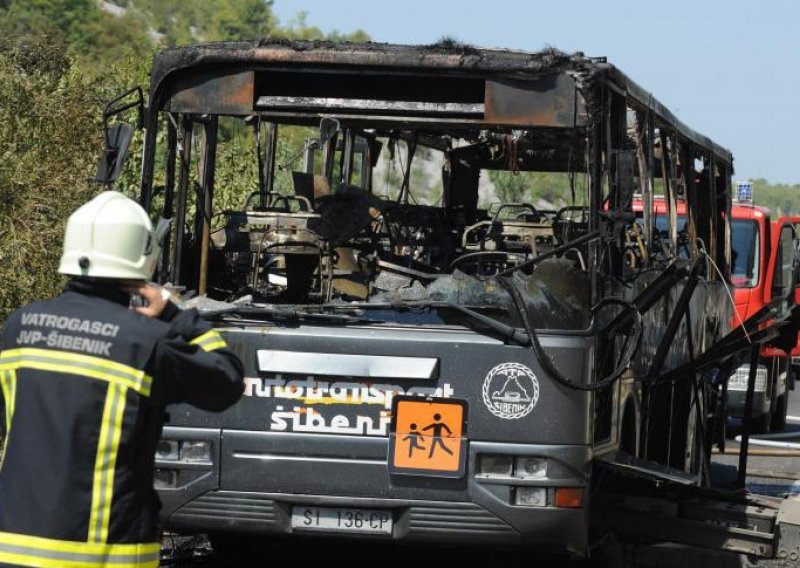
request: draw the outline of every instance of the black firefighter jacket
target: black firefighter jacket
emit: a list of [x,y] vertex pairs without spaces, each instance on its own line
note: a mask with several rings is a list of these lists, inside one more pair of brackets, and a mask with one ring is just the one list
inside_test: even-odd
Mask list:
[[111,566],[119,568],[157,566],[159,557],[158,498],[153,488],[154,457],[164,418],[164,405],[175,402],[187,402],[207,410],[222,410],[237,401],[242,392],[243,365],[227,347],[225,340],[192,310],[180,312],[170,303],[160,319],[148,318],[127,309],[128,295],[84,281],[72,281],[61,296],[29,305],[12,314],[6,322],[0,345],[0,383],[5,404],[5,453],[0,469],[0,566],[85,567]]

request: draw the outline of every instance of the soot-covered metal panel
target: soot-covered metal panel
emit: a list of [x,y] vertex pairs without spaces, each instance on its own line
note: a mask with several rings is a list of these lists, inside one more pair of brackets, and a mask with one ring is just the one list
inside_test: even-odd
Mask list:
[[205,73],[189,74],[183,74],[172,85],[168,108],[171,112],[194,113],[206,113],[213,109],[214,114],[231,115],[244,115],[252,113],[254,101],[254,72],[249,70],[244,71],[226,72],[217,69]]
[[518,81],[500,80],[486,81],[485,98],[485,118],[487,122],[525,126],[564,127],[569,128],[576,126],[576,95],[575,82],[571,77],[561,74],[553,74],[531,81]]

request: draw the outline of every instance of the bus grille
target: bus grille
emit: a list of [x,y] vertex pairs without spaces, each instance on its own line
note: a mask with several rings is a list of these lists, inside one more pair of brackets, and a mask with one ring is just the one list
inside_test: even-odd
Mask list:
[[477,536],[482,535],[496,537],[500,536],[517,537],[517,533],[513,528],[481,507],[470,503],[456,503],[450,504],[442,503],[434,506],[412,506],[409,510],[409,534],[416,536],[428,535],[432,536],[441,535],[445,533],[471,534]]
[[272,525],[278,521],[277,508],[273,500],[257,495],[245,495],[233,493],[215,492],[203,495],[181,507],[171,518],[176,521],[185,520],[197,521],[204,518],[251,523],[268,524]]
[[[398,510],[407,520],[407,537],[426,540],[441,539],[450,536],[469,535],[479,540],[484,537],[495,541],[499,539],[512,541],[519,538],[519,532],[480,506],[470,503],[458,503],[436,502],[436,503],[413,505]],[[192,500],[171,515],[170,521],[182,524],[187,523],[193,526],[211,521],[235,524],[242,523],[254,529],[275,530],[287,521],[286,513],[273,499],[262,495],[233,492],[211,492]],[[399,517],[395,521],[403,524]]]

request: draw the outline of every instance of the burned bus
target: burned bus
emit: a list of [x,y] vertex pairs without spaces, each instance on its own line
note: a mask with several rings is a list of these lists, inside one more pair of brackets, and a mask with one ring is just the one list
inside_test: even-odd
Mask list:
[[[157,277],[211,320],[246,365],[246,389],[240,403],[218,415],[183,406],[170,407],[157,457],[157,486],[169,530],[208,532],[216,543],[231,535],[316,535],[426,542],[532,546],[584,553],[588,543],[590,496],[598,463],[657,464],[694,484],[705,484],[717,388],[694,367],[729,330],[730,225],[732,156],[727,150],[683,124],[653,96],[604,59],[576,54],[479,49],[449,42],[429,46],[265,41],[207,44],[161,51],[154,60],[144,123],[141,201],[161,227],[163,255]],[[662,195],[669,210],[667,231],[655,230],[655,195]],[[686,201],[684,242],[678,242],[677,197]],[[641,194],[643,213],[632,211],[633,194]]]

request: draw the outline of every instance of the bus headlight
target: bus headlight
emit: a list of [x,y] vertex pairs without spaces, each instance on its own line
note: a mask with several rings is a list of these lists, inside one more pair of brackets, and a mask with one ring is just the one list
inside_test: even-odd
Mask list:
[[162,489],[175,488],[177,485],[177,471],[173,469],[156,468],[154,476],[154,489]]
[[479,461],[477,470],[477,474],[487,476],[511,476],[514,463],[512,456],[508,455],[497,455],[488,454],[479,456]]
[[547,489],[542,487],[517,487],[515,493],[515,504],[520,506],[533,507],[547,507]]
[[207,441],[183,441],[180,445],[180,460],[190,462],[211,462],[211,444]]
[[203,463],[211,464],[211,442],[207,441],[189,440],[180,441],[176,440],[162,440],[157,445],[155,456],[157,460],[166,461],[182,462]]
[[156,458],[163,460],[179,460],[179,443],[175,440],[159,440],[156,450]]
[[546,479],[547,475],[547,459],[539,457],[518,457],[515,459],[514,472],[514,477],[522,479]]

